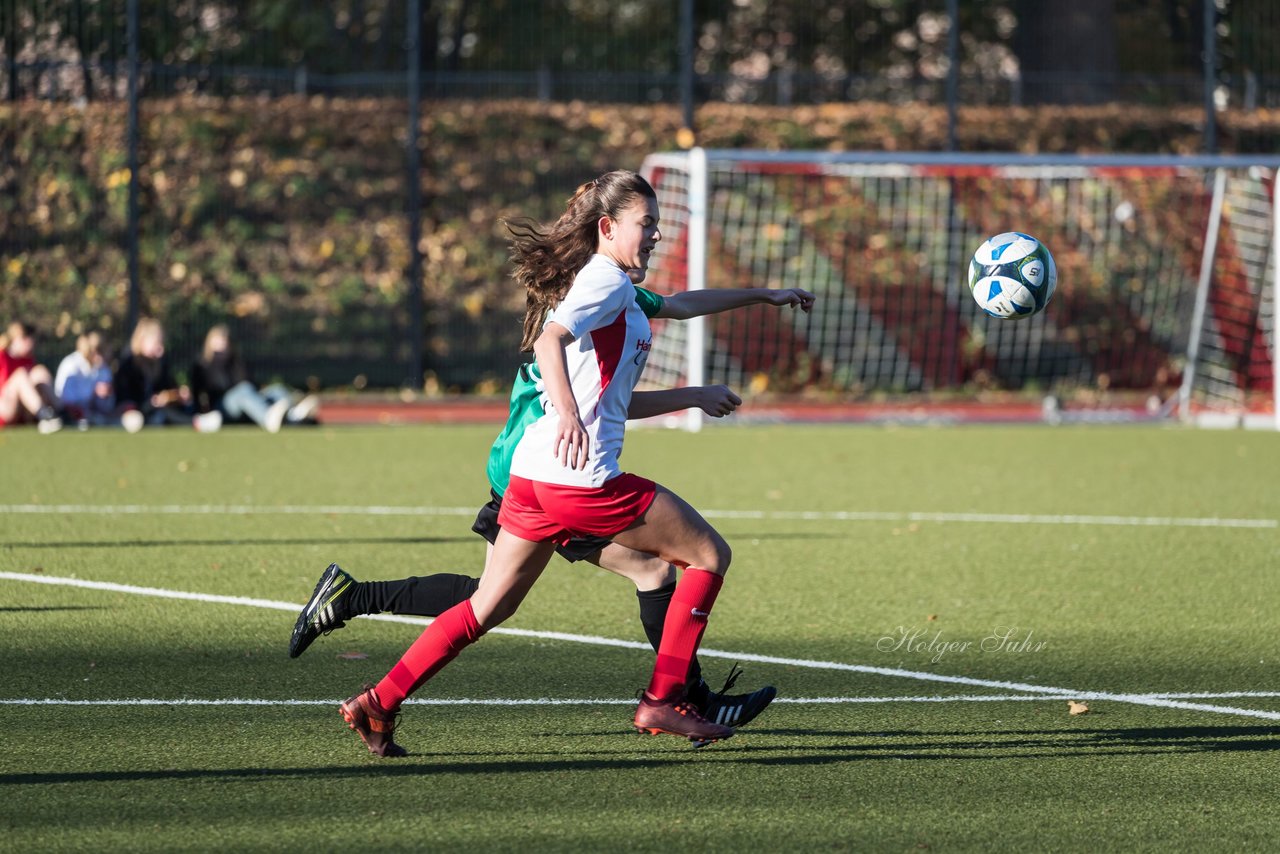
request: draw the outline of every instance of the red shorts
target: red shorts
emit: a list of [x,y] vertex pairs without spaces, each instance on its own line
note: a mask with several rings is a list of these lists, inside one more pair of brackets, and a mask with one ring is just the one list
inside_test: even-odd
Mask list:
[[575,537],[593,536],[609,538],[629,527],[646,512],[656,496],[656,483],[634,474],[624,473],[608,480],[600,487],[576,487],[532,481],[513,475],[503,496],[498,521],[503,528],[525,540],[566,544]]

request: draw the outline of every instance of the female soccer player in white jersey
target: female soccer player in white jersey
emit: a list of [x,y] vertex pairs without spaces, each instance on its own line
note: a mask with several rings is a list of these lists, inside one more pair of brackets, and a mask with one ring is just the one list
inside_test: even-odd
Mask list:
[[[341,628],[357,616],[382,613],[435,617],[474,594],[480,579],[463,574],[443,572],[390,580],[359,581],[333,563],[321,575],[306,606],[301,609],[290,638],[289,655],[296,659],[320,636]],[[588,561],[635,583],[640,622],[653,650],[659,649],[665,618],[676,586],[677,568],[656,556],[635,552],[601,537],[585,536],[557,546],[556,552],[569,562]],[[471,528],[491,545],[496,539],[501,501],[509,483],[511,457],[527,426],[542,416],[541,377],[537,363],[526,363],[519,368],[511,391],[508,421],[492,446],[486,469],[492,499],[481,507]],[[637,303],[649,318],[687,319],[759,304],[811,308],[815,297],[802,289],[729,288],[681,293],[665,297],[640,286],[645,271],[628,271],[635,286]],[[735,666],[718,693],[706,683],[696,657],[691,665],[687,690],[688,698],[705,718],[737,728],[750,722],[767,708],[777,693],[771,685],[744,693],[728,694],[741,672]],[[736,409],[741,400],[726,386],[709,386],[634,393],[629,417],[649,417],[696,406],[712,417],[723,417]]]
[[480,585],[472,597],[441,614],[378,684],[342,704],[342,715],[377,755],[404,755],[393,739],[395,716],[404,700],[479,636],[511,615],[546,565],[556,545],[580,536],[597,536],[684,568],[668,611],[653,676],[636,712],[635,725],[640,731],[677,733],[700,745],[731,736],[735,730],[704,719],[684,698],[685,680],[730,559],[729,547],[715,530],[680,497],[646,479],[621,471],[618,463],[632,390],[644,366],[651,338],[647,317],[637,304],[626,270],[647,268],[649,256],[659,240],[657,198],[649,184],[632,172],[613,172],[580,187],[560,219],[546,234],[530,224],[512,227],[517,277],[526,287],[528,300],[524,346],[531,345],[544,374],[544,415],[528,427],[515,452],[498,522],[502,525]]

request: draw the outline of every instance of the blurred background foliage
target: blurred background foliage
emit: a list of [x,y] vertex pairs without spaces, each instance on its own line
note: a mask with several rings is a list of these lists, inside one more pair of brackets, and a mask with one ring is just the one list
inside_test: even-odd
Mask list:
[[[125,246],[137,234],[141,310],[165,319],[180,364],[194,355],[209,324],[229,321],[260,380],[276,377],[301,385],[492,391],[505,385],[516,357],[522,299],[508,278],[502,219],[511,216],[554,217],[577,183],[608,168],[637,168],[645,155],[682,144],[680,0],[420,0],[422,109],[417,128],[424,375],[412,361],[411,263],[406,44],[412,2],[351,0],[322,4],[293,0],[138,0],[138,215],[129,216],[127,0],[0,0],[0,283],[0,318],[32,320],[45,331],[42,358],[59,358],[78,329],[99,325],[123,344],[130,282]],[[1076,0],[1072,3],[960,1],[955,57],[949,54],[950,21],[944,0],[694,0],[691,65],[699,145],[785,149],[945,150],[949,143],[946,82],[954,61],[958,104],[955,143],[959,151],[1192,153],[1205,147],[1205,94],[1216,104],[1216,147],[1223,151],[1272,152],[1280,140],[1280,14],[1271,3],[1210,0],[1215,62],[1205,78],[1205,11],[1201,0]]]
[[[692,66],[699,100],[790,102],[840,100],[869,95],[902,101],[936,94],[952,63],[947,39],[951,29],[945,0],[692,0]],[[636,101],[674,101],[682,65],[681,0],[419,0],[420,66],[438,96],[510,95]],[[1203,0],[1075,0],[1071,4],[1024,0],[958,0],[957,61],[964,103],[1071,103],[1142,99],[1160,102],[1201,99],[1206,18]],[[408,16],[414,5],[403,0],[342,0],[321,4],[303,0],[139,0],[139,46],[149,93],[198,92],[223,94],[304,88],[311,91],[402,89]],[[2,0],[5,63],[0,78],[12,98],[24,94],[120,97],[126,70],[128,0]],[[1280,37],[1280,8],[1257,0],[1209,0],[1216,56],[1215,78],[1225,98],[1254,105],[1276,104],[1280,62],[1274,46]]]

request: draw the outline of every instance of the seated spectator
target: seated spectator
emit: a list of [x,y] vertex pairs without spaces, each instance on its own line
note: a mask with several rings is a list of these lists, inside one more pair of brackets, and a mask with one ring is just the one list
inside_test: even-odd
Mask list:
[[115,392],[119,403],[136,409],[142,413],[148,425],[187,424],[202,432],[213,432],[221,428],[221,414],[215,411],[194,416],[190,408],[191,396],[188,387],[179,385],[173,375],[164,347],[164,331],[159,321],[152,318],[142,318],[137,323],[130,340],[130,345],[120,360],[114,379]]
[[66,413],[77,421],[79,426],[122,426],[130,433],[136,432],[143,427],[144,417],[138,410],[117,404],[113,383],[113,376],[107,360],[101,334],[95,330],[78,335],[76,349],[61,361],[55,377],[54,390],[62,402]]
[[25,323],[15,322],[9,325],[5,334],[0,337],[0,426],[35,422],[41,434],[57,432],[63,425],[60,415],[61,403],[51,385],[52,379],[46,366],[36,364],[34,357],[36,334],[34,328]]
[[312,395],[293,403],[294,395],[286,386],[277,383],[260,389],[251,381],[242,359],[231,343],[227,325],[217,324],[208,331],[200,358],[193,365],[191,371],[192,396],[199,412],[220,411],[226,420],[238,421],[247,420],[257,424],[272,434],[278,432],[283,424],[303,422],[314,415],[319,401]]

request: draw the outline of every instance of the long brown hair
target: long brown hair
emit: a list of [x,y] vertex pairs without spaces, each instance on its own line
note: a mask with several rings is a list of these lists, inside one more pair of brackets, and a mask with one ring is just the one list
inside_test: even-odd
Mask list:
[[596,251],[598,222],[604,215],[616,218],[639,197],[656,198],[656,193],[648,182],[636,172],[619,170],[610,172],[580,186],[568,201],[565,211],[554,224],[545,230],[532,221],[523,219],[507,222],[515,277],[526,289],[526,313],[523,326],[522,351],[530,351],[539,334],[545,314],[565,297],[576,275]]

